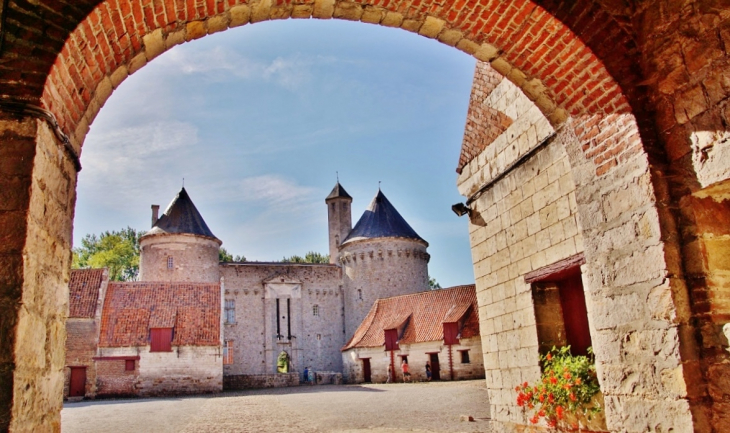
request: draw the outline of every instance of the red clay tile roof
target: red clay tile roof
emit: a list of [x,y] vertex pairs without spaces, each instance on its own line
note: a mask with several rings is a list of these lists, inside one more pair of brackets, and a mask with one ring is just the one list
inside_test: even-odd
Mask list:
[[220,285],[207,283],[185,283],[143,282],[121,283],[109,283],[103,309],[99,343],[99,347],[127,347],[148,345],[149,328],[174,328],[173,345],[213,346],[219,344],[220,328]]
[[443,323],[458,322],[462,339],[479,335],[478,312],[475,285],[466,285],[387,298],[377,300],[351,339],[342,350],[358,347],[374,347],[385,346],[385,329],[394,329],[405,323],[405,328],[399,338],[400,344],[409,344],[421,342],[443,340]]
[[103,278],[104,269],[75,269],[71,271],[69,283],[69,318],[94,318],[96,310],[99,293]]

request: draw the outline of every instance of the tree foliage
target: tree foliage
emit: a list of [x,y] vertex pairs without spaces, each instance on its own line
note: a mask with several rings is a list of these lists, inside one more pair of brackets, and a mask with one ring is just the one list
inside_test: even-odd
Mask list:
[[87,234],[81,241],[81,246],[73,249],[73,258],[72,267],[77,269],[86,268],[108,268],[110,279],[116,281],[133,281],[137,279],[139,270],[139,239],[142,234],[131,227],[117,231],[105,231],[98,236],[94,234]]
[[428,278],[428,282],[429,288],[430,290],[434,290],[441,289],[442,288],[440,284],[436,281],[436,279],[430,276]]
[[310,251],[303,257],[295,255],[288,257],[284,257],[280,262],[291,263],[329,263],[330,258],[329,254],[324,255],[318,252]]
[[241,255],[236,255],[235,257],[226,250],[225,248],[221,247],[219,250],[219,261],[222,262],[246,262],[247,260],[245,256]]

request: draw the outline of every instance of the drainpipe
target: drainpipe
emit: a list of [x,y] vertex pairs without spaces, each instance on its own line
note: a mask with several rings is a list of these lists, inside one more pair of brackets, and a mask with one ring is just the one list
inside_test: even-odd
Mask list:
[[390,354],[391,375],[390,379],[392,380],[392,383],[395,383],[396,378],[394,362],[394,351],[392,350],[391,349]]
[[453,366],[452,346],[450,343],[448,346],[449,370],[450,368],[450,380],[454,381]]

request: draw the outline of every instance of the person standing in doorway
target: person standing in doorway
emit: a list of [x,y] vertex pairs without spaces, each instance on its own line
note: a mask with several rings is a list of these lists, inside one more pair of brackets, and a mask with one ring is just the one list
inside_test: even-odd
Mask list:
[[427,381],[431,381],[432,375],[430,361],[427,361],[425,366],[426,374]]
[[410,376],[409,367],[407,361],[404,359],[402,362],[401,366],[403,377],[403,382],[410,381]]

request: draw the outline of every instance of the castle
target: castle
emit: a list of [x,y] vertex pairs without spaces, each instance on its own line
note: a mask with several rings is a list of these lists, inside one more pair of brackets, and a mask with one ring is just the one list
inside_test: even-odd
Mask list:
[[[140,238],[140,269],[138,282],[106,282],[102,270],[74,270],[70,284],[71,311],[68,325],[66,395],[156,395],[178,393],[214,392],[226,389],[300,384],[305,368],[338,381],[344,371],[345,378],[358,368],[344,366],[342,352],[354,334],[379,299],[428,291],[428,243],[414,231],[380,190],[353,229],[351,219],[352,198],[338,182],[325,200],[328,211],[330,263],[242,262],[219,262],[220,240],[213,234],[183,187],[160,217],[158,205],[152,205],[152,228]],[[475,307],[474,286],[467,286]],[[349,381],[361,381],[370,377],[352,377]],[[282,366],[282,355],[288,361]]]

